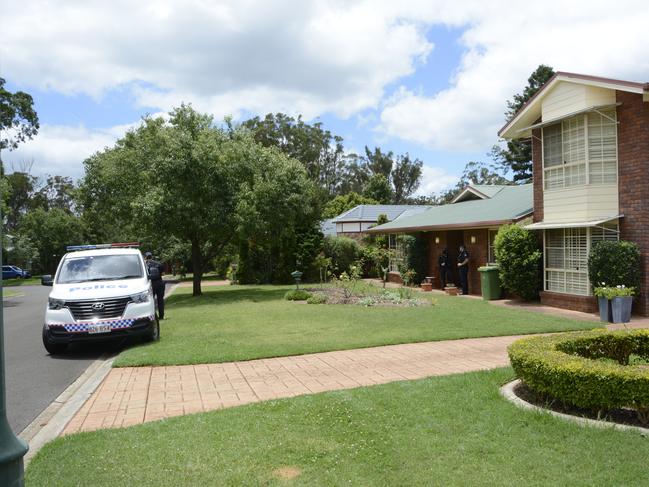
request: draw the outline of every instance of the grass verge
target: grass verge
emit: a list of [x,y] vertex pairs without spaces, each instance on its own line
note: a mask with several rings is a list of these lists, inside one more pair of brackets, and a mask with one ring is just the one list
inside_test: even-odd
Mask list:
[[161,323],[161,341],[132,348],[123,352],[116,360],[115,366],[163,365],[213,363],[405,343],[491,336],[496,336],[589,329],[599,326],[595,323],[567,319],[521,310],[501,308],[479,300],[435,295],[436,305],[419,307],[366,307],[355,305],[311,305],[286,301],[282,298],[290,286],[224,286],[213,288],[205,288],[202,297],[192,297],[190,289],[179,288],[168,300],[165,318]]
[[40,276],[35,276],[37,277],[32,277],[24,279],[12,279],[3,281],[3,287],[15,287],[22,286],[41,285],[41,280]]
[[25,477],[29,486],[69,485],[140,486],[233,485],[294,485],[317,486],[344,485],[544,486],[553,485],[640,485],[646,483],[646,460],[649,456],[649,441],[636,433],[586,428],[542,414],[519,409],[501,398],[497,388],[513,376],[511,368],[441,377],[280,400],[165,420],[124,429],[99,431],[60,438],[45,446],[30,463]]

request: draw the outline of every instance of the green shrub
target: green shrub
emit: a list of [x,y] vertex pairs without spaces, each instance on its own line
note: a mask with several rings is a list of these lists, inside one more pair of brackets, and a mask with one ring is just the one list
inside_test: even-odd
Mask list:
[[623,241],[615,242],[604,241],[596,243],[592,247],[588,259],[588,267],[590,282],[595,286],[619,286],[632,287],[638,290],[640,278],[640,251],[635,243]]
[[422,233],[401,236],[405,253],[405,262],[407,269],[413,270],[415,275],[411,276],[410,283],[413,285],[419,285],[424,279],[428,272],[428,239],[424,238]]
[[360,251],[358,243],[354,240],[346,237],[333,237],[329,236],[324,239],[324,255],[331,259],[332,266],[335,273],[347,272],[352,264],[358,259]]
[[499,230],[495,239],[495,253],[499,268],[500,278],[506,290],[524,299],[529,300],[537,299],[541,284],[540,263],[542,258],[537,239],[533,233],[517,225],[504,225]]
[[638,409],[640,419],[646,419],[649,412],[649,369],[640,365],[628,365],[630,355],[649,358],[649,330],[611,332],[601,331],[567,333],[519,340],[511,345],[508,350],[510,361],[519,378],[532,390],[578,407],[599,410],[626,407]]
[[305,290],[300,289],[300,290],[288,290],[284,296],[284,300],[295,301],[301,301],[308,300],[312,295],[311,293]]
[[315,293],[307,299],[307,303],[310,304],[325,304],[327,301],[327,297],[325,294],[321,293]]

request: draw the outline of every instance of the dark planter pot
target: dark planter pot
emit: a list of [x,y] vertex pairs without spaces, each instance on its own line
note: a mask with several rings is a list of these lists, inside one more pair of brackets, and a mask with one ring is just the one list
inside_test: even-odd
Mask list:
[[609,322],[607,323],[613,322],[612,314],[611,303],[608,299],[603,297],[599,297],[598,299],[600,319],[601,322]]
[[611,301],[611,305],[613,321],[615,323],[626,323],[630,322],[633,297],[614,297]]

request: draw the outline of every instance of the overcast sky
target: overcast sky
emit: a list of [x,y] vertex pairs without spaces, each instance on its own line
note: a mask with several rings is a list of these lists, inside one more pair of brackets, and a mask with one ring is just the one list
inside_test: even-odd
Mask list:
[[82,176],[82,161],[95,151],[110,145],[145,114],[165,112],[184,101],[220,119],[228,114],[237,119],[279,111],[321,122],[330,130],[344,138],[347,151],[360,151],[366,144],[417,157],[426,163],[420,194],[429,194],[454,183],[468,160],[484,160],[502,123],[506,100],[525,86],[527,77],[541,62],[559,70],[649,82],[649,2],[645,1],[448,1],[423,0],[313,1],[192,0],[128,1],[17,1],[0,0],[0,72],[10,90],[20,89],[32,93],[41,122],[39,135],[15,151],[2,154],[10,169],[24,161],[34,160],[33,173]]

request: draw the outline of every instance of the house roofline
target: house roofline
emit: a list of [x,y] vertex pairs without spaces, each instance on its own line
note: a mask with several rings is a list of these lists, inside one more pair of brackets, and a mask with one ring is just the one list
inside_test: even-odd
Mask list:
[[501,136],[514,122],[521,115],[528,109],[530,105],[534,103],[536,99],[552,85],[556,82],[560,80],[568,81],[572,80],[589,81],[597,83],[603,83],[622,86],[628,88],[633,88],[632,92],[643,93],[649,91],[649,82],[636,82],[616,79],[576,73],[562,71],[558,71],[540,87],[538,91],[517,111],[514,115],[498,132],[498,136]]
[[516,223],[533,214],[533,208],[512,218],[506,219],[485,221],[471,222],[456,224],[429,225],[425,226],[406,227],[390,228],[382,229],[375,227],[365,230],[361,233],[389,234],[392,233],[406,232],[429,231],[433,230],[483,228],[487,227],[505,225],[505,224]]

